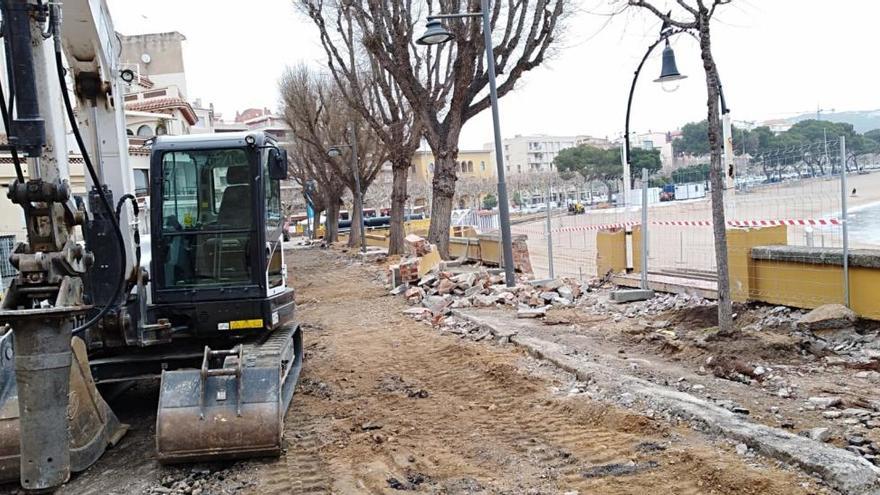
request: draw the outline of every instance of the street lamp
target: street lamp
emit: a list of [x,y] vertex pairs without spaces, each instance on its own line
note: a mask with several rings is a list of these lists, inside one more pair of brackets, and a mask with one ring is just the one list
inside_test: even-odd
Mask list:
[[418,44],[430,46],[447,42],[453,38],[453,34],[443,26],[441,19],[469,18],[482,17],[484,41],[486,53],[491,106],[493,121],[498,184],[499,216],[502,240],[503,257],[506,285],[513,288],[516,283],[514,268],[508,197],[506,188],[499,117],[496,81],[496,68],[492,44],[489,0],[481,0],[481,12],[475,12],[440,14],[428,16],[425,33],[416,40]]
[[662,56],[662,67],[660,77],[653,81],[660,83],[663,90],[671,93],[678,89],[681,80],[688,77],[680,74],[677,68],[674,52],[670,45],[668,37],[665,40],[665,47]]
[[[635,87],[644,64],[655,48],[661,43],[666,43],[663,52],[661,74],[654,82],[660,83],[663,90],[667,92],[673,92],[678,89],[680,81],[687,78],[678,71],[674,52],[669,42],[670,37],[685,32],[685,29],[674,29],[665,22],[661,27],[659,39],[649,46],[634,74],[628,99],[626,115],[624,138],[625,143],[623,164],[624,186],[624,204],[628,203],[628,198],[631,187],[631,157],[630,124],[631,111]],[[718,88],[722,118],[722,128],[726,184],[724,189],[729,189],[732,185],[734,174],[732,162],[733,158],[731,131],[730,111],[726,103],[721,83],[718,80]]]
[[[355,184],[355,197],[357,202],[360,206],[359,215],[360,213],[360,229],[361,251],[366,253],[365,220],[363,212],[363,197],[361,189],[360,178],[358,163],[358,155],[357,138],[354,125],[349,125],[349,144],[335,145],[327,149],[327,155],[331,158],[339,158],[342,154],[342,148],[348,148],[352,149],[351,168]],[[352,215],[351,230],[354,231],[354,220]]]

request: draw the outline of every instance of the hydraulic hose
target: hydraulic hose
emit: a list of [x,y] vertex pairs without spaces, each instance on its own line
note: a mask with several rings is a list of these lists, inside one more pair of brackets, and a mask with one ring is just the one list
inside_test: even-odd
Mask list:
[[55,59],[58,78],[68,118],[76,141],[82,155],[85,166],[89,174],[103,206],[106,210],[111,221],[120,253],[119,276],[112,299],[96,315],[86,322],[72,330],[73,335],[79,333],[89,328],[102,319],[108,312],[119,306],[112,303],[118,300],[125,284],[126,276],[126,252],[124,238],[118,221],[113,208],[96,173],[78,126],[70,99],[65,77],[59,35],[57,13],[52,11],[52,32],[55,39]]
[[[8,136],[10,135],[10,122],[9,115],[5,103],[6,100],[2,85],[0,81],[0,114],[2,114],[2,118],[3,124]],[[21,164],[20,158],[15,147],[10,147],[10,151],[15,169],[18,182],[23,183],[24,179],[23,170]]]
[[[2,114],[2,119],[7,136],[11,135],[10,122],[11,109],[13,104],[14,95],[11,91],[10,98],[9,107],[7,108],[6,98],[3,90],[2,81],[0,81],[0,114]],[[10,151],[16,173],[17,178],[20,183],[24,183],[24,177],[20,159],[16,147],[10,147]],[[0,20],[0,37],[6,37],[6,24],[5,20]],[[7,64],[7,73],[12,74],[9,70],[9,64]]]

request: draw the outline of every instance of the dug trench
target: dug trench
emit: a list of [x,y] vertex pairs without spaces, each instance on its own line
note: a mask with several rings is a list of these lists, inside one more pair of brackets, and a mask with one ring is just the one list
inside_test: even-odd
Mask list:
[[142,386],[112,401],[122,420],[133,424],[129,435],[89,470],[73,477],[60,494],[286,494],[290,493],[599,494],[665,493],[686,494],[822,494],[835,492],[800,471],[762,457],[738,455],[729,442],[668,421],[594,400],[578,389],[575,377],[512,346],[492,346],[437,332],[403,314],[406,302],[389,295],[374,271],[332,251],[305,249],[291,252],[287,261],[297,296],[299,320],[305,327],[306,353],[304,371],[285,424],[286,449],[281,458],[206,465],[165,467],[157,464],[152,448],[156,389]]

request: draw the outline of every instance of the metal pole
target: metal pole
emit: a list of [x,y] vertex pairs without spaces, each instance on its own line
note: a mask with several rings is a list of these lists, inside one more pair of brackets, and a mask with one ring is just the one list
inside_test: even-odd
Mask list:
[[641,235],[641,289],[648,290],[648,264],[647,266],[648,257],[648,171],[645,167],[642,170],[642,186]]
[[[621,145],[621,158],[623,169],[623,181],[622,188],[623,198],[622,205],[626,207],[629,203],[629,197],[631,189],[631,172],[629,163],[629,150],[623,142]],[[609,198],[609,204],[610,202],[610,196]]]
[[498,181],[499,211],[503,253],[503,264],[505,272],[506,285],[513,288],[516,283],[515,279],[508,197],[506,187],[501,134],[496,83],[496,71],[494,54],[492,45],[489,0],[481,0],[481,5],[483,25],[484,42],[487,60],[487,68],[489,80],[489,89],[494,129],[494,136]]
[[548,198],[546,204],[546,221],[548,252],[549,276],[550,280],[555,278],[553,256],[553,244],[551,228],[552,227],[551,212],[552,190],[552,181],[548,179]]
[[[622,157],[624,178],[623,183],[624,206],[628,203],[627,194],[631,189],[631,161],[630,122],[632,103],[637,81],[640,73],[646,61],[656,46],[670,37],[675,32],[661,32],[660,38],[654,43],[650,45],[634,73],[628,98],[625,123],[624,141],[624,145]],[[611,202],[611,193],[609,193],[608,201]]]
[[840,142],[841,164],[841,211],[843,245],[843,258],[842,262],[843,272],[843,289],[844,303],[848,308],[850,305],[849,274],[849,263],[848,218],[847,195],[848,193],[846,163],[846,147],[845,136],[840,136]]
[[[365,222],[363,210],[363,198],[361,188],[360,177],[358,163],[358,149],[356,132],[354,122],[350,127],[350,137],[352,153],[352,159],[351,161],[352,171],[355,183],[355,191],[357,206],[356,210],[360,216],[361,251],[366,253]],[[354,229],[353,223],[351,228]]]
[[828,153],[827,135],[827,131],[824,127],[823,130],[823,139],[824,145],[825,161],[829,168],[828,174],[829,176],[833,175],[831,169],[832,169]]

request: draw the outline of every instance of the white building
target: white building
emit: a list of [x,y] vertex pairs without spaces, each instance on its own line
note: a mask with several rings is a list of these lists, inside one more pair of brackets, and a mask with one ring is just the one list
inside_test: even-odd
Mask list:
[[[584,135],[572,136],[552,136],[539,134],[537,135],[518,135],[513,138],[504,139],[502,142],[506,173],[511,174],[523,174],[533,172],[550,172],[555,170],[554,160],[561,150],[584,144],[600,147],[610,147],[608,140]],[[493,150],[494,146],[490,143],[485,149]],[[495,155],[492,153],[493,168],[496,166],[494,162]]]
[[650,131],[643,133],[633,133],[630,140],[631,148],[638,148],[648,150],[659,149],[662,167],[663,172],[670,172],[676,168],[672,144],[673,138],[672,133],[666,132],[657,132]]

